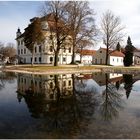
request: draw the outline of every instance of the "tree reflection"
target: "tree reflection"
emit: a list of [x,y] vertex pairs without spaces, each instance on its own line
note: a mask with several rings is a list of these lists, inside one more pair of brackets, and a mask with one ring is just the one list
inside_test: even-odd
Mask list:
[[117,118],[119,114],[119,110],[123,108],[122,104],[123,102],[121,98],[122,96],[117,90],[115,86],[111,83],[109,83],[109,78],[107,73],[106,76],[106,87],[104,91],[103,90],[102,99],[103,101],[102,102],[100,110],[102,115],[103,119],[107,121],[114,119],[112,118]]
[[129,98],[133,85],[133,76],[129,74],[125,74],[123,75],[124,85],[124,89],[126,90],[126,94],[127,100]]
[[1,90],[5,87],[5,83],[8,82],[9,83],[13,83],[16,77],[15,73],[13,73],[7,72],[9,73],[5,72],[7,73],[2,72],[1,74],[0,72],[0,90]]
[[[50,133],[52,133],[52,135],[57,133],[57,138],[64,135],[61,134],[69,135],[72,136],[71,133],[78,131],[82,125],[81,123],[84,123],[84,121],[88,121],[91,117],[93,117],[96,101],[93,95],[93,91],[80,92],[82,91],[78,89],[82,87],[80,84],[79,87],[75,87],[75,75],[72,75],[72,89],[66,88],[65,89],[63,84],[61,86],[60,80],[58,75],[54,75],[54,84],[49,83],[47,80],[45,84],[51,86],[49,87],[46,92],[45,89],[40,90],[40,93],[36,93],[34,92],[35,90],[34,89],[26,90],[26,94],[22,94],[18,93],[18,98],[19,102],[23,96],[28,107],[32,117],[37,118],[42,118],[43,123],[41,123],[39,127],[44,130]],[[50,96],[55,98],[50,98],[53,100],[47,100],[46,97],[47,92],[48,92]],[[45,83],[44,81],[42,85]]]

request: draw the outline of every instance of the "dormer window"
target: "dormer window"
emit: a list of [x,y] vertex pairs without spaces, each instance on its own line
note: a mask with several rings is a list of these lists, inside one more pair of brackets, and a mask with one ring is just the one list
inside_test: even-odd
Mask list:
[[47,22],[43,22],[42,25],[42,29],[46,30],[47,28],[48,30],[48,23]]
[[17,41],[18,47],[20,45],[20,41]]
[[50,46],[50,52],[53,52],[53,46]]
[[69,53],[71,53],[71,48],[69,48]]

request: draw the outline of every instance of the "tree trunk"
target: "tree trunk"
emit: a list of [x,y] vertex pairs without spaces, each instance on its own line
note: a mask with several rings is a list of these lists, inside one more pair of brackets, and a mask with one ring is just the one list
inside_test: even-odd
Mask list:
[[82,54],[80,54],[80,63],[82,63]]
[[105,65],[108,65],[108,51],[106,51],[106,60]]
[[73,44],[72,45],[73,47],[72,58],[71,64],[75,64],[75,51],[76,47],[75,43],[75,39],[73,39]]
[[54,66],[58,66],[58,59],[59,51],[56,51],[55,54],[54,62]]
[[72,59],[71,64],[75,64],[75,55],[74,46],[73,48]]
[[32,56],[32,63],[31,63],[33,67],[34,63],[34,59],[35,51],[35,47],[33,47]]
[[104,64],[108,65],[108,61],[109,49],[108,38],[108,34],[107,36],[107,43],[106,56],[106,63]]

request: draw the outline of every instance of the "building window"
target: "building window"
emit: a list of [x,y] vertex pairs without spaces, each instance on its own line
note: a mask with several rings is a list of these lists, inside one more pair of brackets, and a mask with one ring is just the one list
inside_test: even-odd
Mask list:
[[53,52],[53,46],[50,46],[50,52]]
[[50,86],[51,90],[53,87],[53,83],[51,81]]
[[26,63],[26,58],[24,58],[24,63]]
[[114,63],[114,59],[113,57],[113,61]]
[[24,79],[24,83],[26,84],[26,79]]
[[63,81],[63,85],[65,88],[66,84],[66,81]]
[[35,61],[36,63],[37,59],[35,56]]
[[20,41],[17,41],[18,47],[20,45]]
[[71,81],[69,81],[69,86],[71,86]]
[[102,51],[99,52],[102,53]]
[[24,54],[26,54],[26,48],[24,48]]
[[71,53],[71,48],[69,48],[69,53]]
[[66,58],[64,57],[63,56],[63,61],[66,62]]
[[21,49],[21,54],[23,54],[23,49]]
[[97,59],[95,59],[95,64],[97,64]]
[[35,81],[35,86],[37,86],[37,81]]
[[53,60],[53,57],[50,57],[50,62],[54,61]]
[[31,58],[31,63],[32,61],[32,56]]
[[39,52],[41,52],[41,44],[39,47]]
[[35,54],[37,52],[37,48],[35,46]]
[[18,54],[20,55],[20,50],[18,50]]
[[21,78],[21,83],[23,83],[23,78]]
[[39,62],[41,62],[41,57],[39,57]]
[[21,45],[23,45],[23,40],[21,40]]
[[66,53],[66,48],[64,46],[64,53]]
[[102,64],[102,59],[100,59],[100,64]]
[[117,63],[119,61],[118,57],[117,59]]

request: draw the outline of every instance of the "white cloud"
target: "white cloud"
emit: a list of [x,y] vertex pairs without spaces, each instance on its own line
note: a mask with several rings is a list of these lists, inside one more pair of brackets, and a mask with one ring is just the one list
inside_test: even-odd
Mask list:
[[[140,27],[140,9],[140,1],[138,0],[95,0],[91,1],[91,6],[95,11],[97,15],[96,16],[97,23],[99,26],[100,22],[100,18],[105,11],[109,9],[110,10],[115,14],[115,15],[120,17],[122,22],[121,22],[123,26],[124,24],[126,28],[125,31],[128,34],[126,35],[130,35],[131,38],[134,45],[136,45],[140,47],[140,31],[139,33]],[[127,37],[127,36],[126,36],[125,41],[126,43]]]

